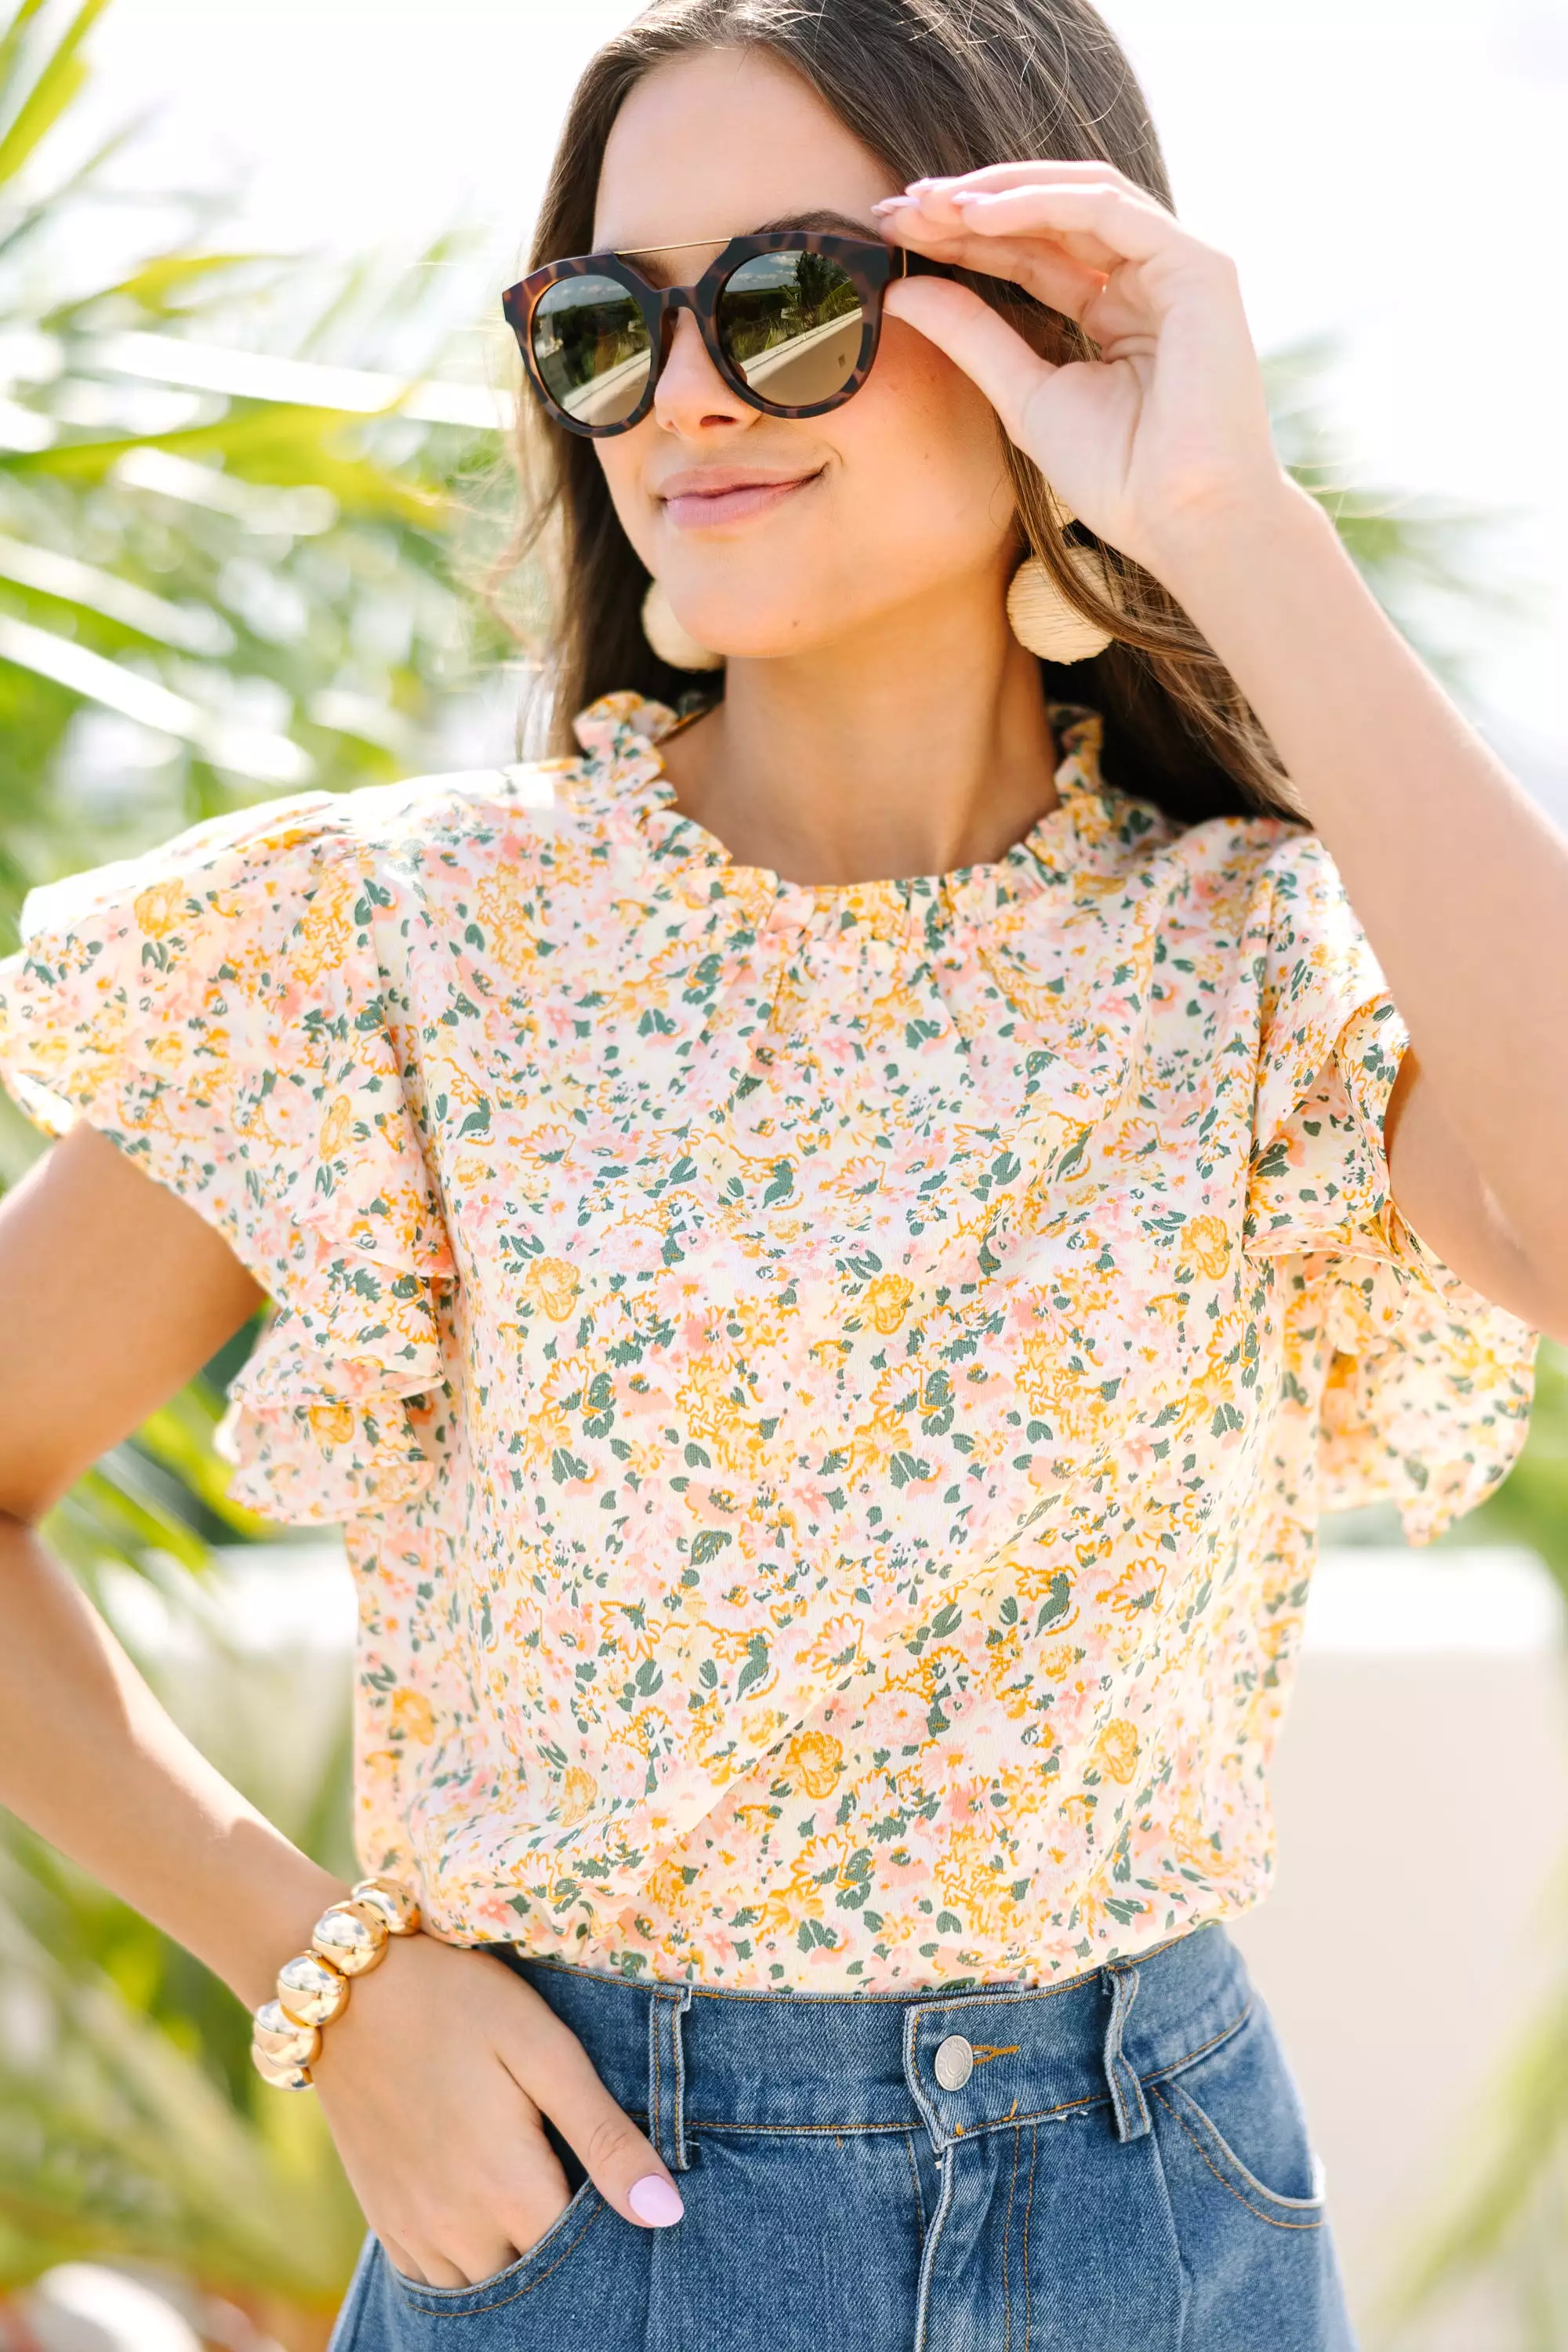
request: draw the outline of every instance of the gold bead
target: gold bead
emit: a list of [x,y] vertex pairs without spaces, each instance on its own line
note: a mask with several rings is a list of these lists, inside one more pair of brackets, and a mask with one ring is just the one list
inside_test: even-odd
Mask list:
[[347,2005],[350,1990],[348,1980],[333,1965],[310,1952],[297,1955],[285,1963],[277,1979],[277,2000],[286,2017],[296,2025],[321,2026],[337,2018]]
[[348,1977],[357,1977],[375,1968],[385,1955],[390,1932],[384,1915],[370,1906],[351,1902],[331,1906],[318,1920],[312,1933],[311,1949]]
[[398,1881],[390,1877],[378,1876],[363,1879],[353,1887],[350,1899],[353,1905],[375,1911],[383,1917],[391,1936],[409,1936],[418,1931],[420,1925],[419,1906],[410,1891]]
[[253,2043],[251,2051],[252,2063],[262,2080],[274,2088],[289,2091],[299,2091],[311,2087],[312,2078],[308,2066],[274,2063]]
[[299,2025],[292,2021],[275,2000],[257,2011],[253,2023],[252,2053],[279,2067],[308,2067],[319,2053],[321,2034],[314,2025]]

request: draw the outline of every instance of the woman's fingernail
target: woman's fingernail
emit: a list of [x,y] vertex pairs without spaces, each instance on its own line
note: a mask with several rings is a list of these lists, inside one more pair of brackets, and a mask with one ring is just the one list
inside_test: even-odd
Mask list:
[[639,2219],[652,2227],[668,2227],[683,2219],[684,2206],[679,2192],[671,2182],[660,2176],[647,2176],[634,2183],[628,2193],[628,2203]]

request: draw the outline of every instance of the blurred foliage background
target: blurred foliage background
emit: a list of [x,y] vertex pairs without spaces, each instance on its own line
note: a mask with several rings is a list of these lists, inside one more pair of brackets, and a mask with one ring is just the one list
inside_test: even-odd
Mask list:
[[[153,234],[129,268],[84,268],[95,222],[115,215],[115,142],[66,173],[51,169],[51,145],[87,81],[89,37],[107,1],[13,0],[0,13],[0,954],[12,949],[26,890],[279,790],[348,789],[447,764],[452,719],[509,650],[479,605],[455,583],[455,526],[482,509],[496,435],[399,412],[396,391],[444,362],[439,247],[392,282],[372,264],[330,275],[226,247],[211,205],[188,202],[179,235]],[[212,2296],[232,2352],[254,2339],[322,2344],[363,2231],[313,2101],[268,2095],[247,2064],[247,2019],[226,1990],[166,1939],[12,1822],[0,1839],[0,2294],[85,2256],[164,2265]],[[347,1870],[347,1694],[342,1675],[235,1649],[214,1551],[268,1532],[229,1505],[211,1441],[230,1363],[219,1363],[90,1474],[53,1517],[48,1534],[155,1684],[228,1774],[321,1860]],[[16,1179],[38,1140],[0,1097],[0,1181]],[[384,393],[365,375],[395,369]]]
[[[131,267],[84,274],[72,223],[112,201],[116,142],[68,173],[50,170],[51,142],[85,83],[90,30],[108,1],[0,0],[0,939],[8,952],[29,887],[142,848],[194,821],[278,791],[346,789],[450,763],[466,709],[487,712],[493,759],[512,645],[462,583],[495,527],[497,441],[477,385],[439,396],[450,345],[438,296],[443,247],[391,283],[373,266],[338,272],[312,310],[288,258],[226,250],[212,206],[192,203],[179,236],[152,236]],[[0,2345],[31,2343],[17,2293],[57,2264],[87,2259],[146,2264],[185,2284],[197,2332],[229,2348],[322,2346],[362,2230],[313,2102],[268,2094],[247,2063],[248,2019],[191,1958],[13,1822],[0,1830]],[[259,1645],[237,1634],[228,1561],[271,1533],[230,1505],[211,1436],[245,1340],[83,1480],[47,1532],[167,1702],[226,1773],[312,1853],[347,1871],[348,1694],[341,1660]],[[1568,2344],[1568,1993],[1499,2115],[1494,2147],[1409,2288],[1416,2301],[1458,2270],[1495,2269],[1516,2295],[1530,2344]],[[1279,443],[1397,620],[1463,692],[1462,646],[1485,519],[1343,487],[1349,470],[1328,418],[1334,352],[1319,345],[1283,354],[1269,371]],[[1531,1442],[1519,1469],[1463,1538],[1529,1543],[1568,1591],[1568,1362],[1548,1353]],[[38,1142],[0,1097],[0,1183],[21,1174]],[[275,1542],[256,1561],[283,1577],[289,1554]],[[435,378],[437,396],[401,400],[400,386]]]

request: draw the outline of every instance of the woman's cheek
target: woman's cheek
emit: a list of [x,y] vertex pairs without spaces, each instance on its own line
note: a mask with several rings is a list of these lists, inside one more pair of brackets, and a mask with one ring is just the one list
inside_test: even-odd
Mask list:
[[642,487],[646,457],[650,454],[648,442],[657,428],[650,417],[628,433],[594,444],[594,455],[601,467],[616,513],[637,554],[649,568],[656,519],[655,506]]
[[890,319],[886,324],[879,358],[864,392],[842,412],[845,462],[889,518],[902,509],[935,537],[957,541],[955,559],[963,563],[1014,538],[1015,499],[1006,463],[1006,440],[993,407],[969,378],[914,329]]

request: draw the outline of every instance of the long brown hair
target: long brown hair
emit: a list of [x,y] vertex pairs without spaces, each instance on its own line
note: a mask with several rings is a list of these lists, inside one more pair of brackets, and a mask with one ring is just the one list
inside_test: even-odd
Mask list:
[[[993,162],[1042,158],[1106,160],[1169,205],[1164,160],[1142,93],[1120,45],[1089,0],[657,0],[591,60],[573,98],[536,232],[531,266],[590,249],[600,167],[612,126],[629,91],[653,67],[688,51],[763,47],[796,70],[901,185],[921,174],[956,174]],[[1103,655],[1068,668],[1042,665],[1051,698],[1091,704],[1104,718],[1106,774],[1184,824],[1217,814],[1293,805],[1277,755],[1234,680],[1172,598],[1144,570],[1104,549],[1109,604],[1087,589],[1067,560],[1039,469],[1009,447],[1021,531],[1071,604],[1117,635]],[[693,682],[653,654],[639,625],[648,575],[620,526],[591,443],[525,414],[518,450],[528,508],[516,555],[545,543],[555,555],[550,665],[557,736],[564,749],[571,714],[603,692],[624,687],[674,704]],[[1053,359],[1093,354],[1080,329],[1055,312],[1007,306]],[[994,280],[975,281],[1000,300]]]

